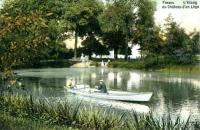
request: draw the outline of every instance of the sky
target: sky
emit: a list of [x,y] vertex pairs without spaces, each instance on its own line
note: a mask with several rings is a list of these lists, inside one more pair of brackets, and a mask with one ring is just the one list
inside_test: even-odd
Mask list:
[[[170,14],[179,25],[184,28],[187,32],[191,32],[195,30],[193,29],[196,29],[196,31],[200,31],[200,22],[199,24],[200,19],[200,0],[153,0],[151,0],[156,2],[156,7],[157,9],[154,15],[156,24],[161,26],[163,25],[165,20],[168,16]],[[182,6],[184,5],[183,3],[185,2],[185,6],[186,5],[190,7],[189,9],[167,8],[165,9],[161,7],[164,5],[166,6],[171,5],[178,6]],[[199,6],[199,8],[197,9],[191,9],[191,8],[192,5]],[[192,2],[190,1],[194,1],[198,3],[186,3],[187,1]],[[166,4],[168,2],[168,3],[170,2],[172,4]],[[102,0],[104,1],[106,0]],[[166,3],[164,4],[162,3]]]
[[0,8],[2,4],[2,0],[0,0]]
[[[157,10],[154,15],[156,23],[159,25],[163,25],[164,21],[169,14],[171,14],[174,19],[181,27],[185,28],[187,32],[192,32],[195,28],[198,31],[200,31],[200,0],[188,0],[189,2],[190,3],[185,3],[185,5],[189,6],[189,9],[184,8],[167,8],[165,9],[161,7],[164,6],[172,5],[179,6],[184,6],[183,2],[187,2],[187,0],[156,0],[157,4]],[[166,4],[166,1],[173,3],[171,4]],[[193,5],[193,7],[196,6],[197,8],[198,9],[191,8]],[[191,3],[191,1],[194,1],[198,3]],[[199,7],[199,8],[197,7],[198,5]]]

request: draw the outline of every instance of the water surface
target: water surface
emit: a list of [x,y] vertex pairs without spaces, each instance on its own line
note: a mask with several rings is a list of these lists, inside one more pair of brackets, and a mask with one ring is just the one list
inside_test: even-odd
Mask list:
[[[138,71],[134,70],[120,69],[98,68],[55,68],[57,69],[48,68],[46,69],[34,69],[20,70],[16,71],[20,77],[22,77],[22,82],[27,90],[29,92],[38,97],[43,97],[57,99],[63,101],[67,98],[74,99],[74,98],[87,101],[90,100],[90,102],[99,102],[102,106],[112,106],[120,109],[127,110],[137,109],[138,111],[145,112],[149,109],[154,115],[158,117],[169,113],[173,116],[177,116],[180,115],[182,119],[186,119],[190,114],[192,117],[192,119],[200,119],[200,75],[184,74],[161,73]],[[150,102],[141,104],[129,103],[113,101],[91,100],[87,98],[85,99],[72,95],[68,94],[64,88],[67,82],[71,77],[76,84],[87,84],[94,88],[99,82],[102,78],[105,82],[109,90],[115,90],[135,92],[153,92],[153,96]]]

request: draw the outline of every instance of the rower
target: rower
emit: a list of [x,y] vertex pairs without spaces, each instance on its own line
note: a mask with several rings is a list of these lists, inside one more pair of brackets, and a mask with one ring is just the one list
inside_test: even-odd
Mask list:
[[97,86],[98,91],[99,89],[101,93],[107,93],[107,89],[105,84],[102,79],[101,81],[100,79],[100,83],[98,87]]
[[66,87],[70,88],[74,88],[74,84],[75,85],[73,81],[72,82],[72,78],[70,78],[67,82]]

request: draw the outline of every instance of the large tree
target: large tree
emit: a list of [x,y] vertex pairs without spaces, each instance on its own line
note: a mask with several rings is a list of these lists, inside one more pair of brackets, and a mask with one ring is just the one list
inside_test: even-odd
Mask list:
[[197,34],[193,36],[193,38],[190,37],[190,35],[188,35],[182,27],[180,27],[170,16],[167,18],[167,22],[165,25],[165,46],[165,55],[169,58],[171,62],[181,64],[189,64],[195,62],[196,56],[196,55],[198,52],[199,45],[199,41],[197,39]]
[[155,3],[150,0],[140,0],[137,12],[137,17],[136,28],[137,28],[135,32],[134,39],[133,37],[134,41],[133,41],[135,44],[139,44],[140,46],[141,53],[146,52],[152,51],[154,46],[155,48],[156,46],[155,50],[159,44],[160,44],[158,39],[159,35],[158,27],[156,27],[154,20],[154,13],[156,8],[155,7]]
[[91,35],[87,37],[82,43],[83,47],[84,45],[83,50],[84,54],[88,55],[89,57],[90,60],[92,55],[92,54],[101,55],[105,54],[109,54],[109,50],[108,52],[107,47],[100,42],[99,38],[97,38],[93,35]]
[[29,63],[38,62],[33,59],[38,59],[38,57],[43,56],[46,48],[52,44],[49,43],[56,41],[61,37],[62,31],[64,31],[60,28],[66,25],[59,18],[62,12],[60,9],[62,3],[57,1],[49,0],[40,1],[30,0],[5,0],[3,7],[0,11],[0,44],[1,48],[0,53],[0,67],[2,71],[6,73],[10,73],[11,68],[16,65],[19,65],[23,63]]
[[125,43],[126,45],[125,41],[125,37],[123,33],[119,31],[115,32],[112,31],[108,32],[104,32],[103,37],[102,39],[105,45],[108,46],[109,51],[110,50],[114,50],[114,59],[118,59],[118,56],[120,49],[124,49],[126,48]]
[[[135,24],[136,17],[133,11],[135,7],[130,2],[126,1],[113,1],[109,3],[106,5],[104,12],[101,16],[100,18],[101,22],[101,26],[104,33],[105,34],[103,39],[106,39],[105,43],[112,49],[114,50],[115,58],[117,58],[118,51],[122,46],[125,50],[125,58],[129,57],[128,56],[128,43],[130,40],[130,35]],[[108,37],[107,35],[112,35],[112,37]],[[120,37],[119,35],[120,33]]]
[[68,25],[69,30],[73,31],[75,36],[74,53],[74,57],[76,60],[77,56],[77,51],[78,37],[82,37],[92,35],[99,32],[100,30],[99,23],[97,18],[98,16],[102,11],[102,4],[104,3],[101,3],[97,0],[72,0],[69,5],[67,5],[65,13],[65,19],[67,20],[69,27]]
[[194,51],[191,51],[195,54],[199,54],[200,52],[200,32],[194,32],[192,35],[192,43],[191,47],[192,45],[192,50]]

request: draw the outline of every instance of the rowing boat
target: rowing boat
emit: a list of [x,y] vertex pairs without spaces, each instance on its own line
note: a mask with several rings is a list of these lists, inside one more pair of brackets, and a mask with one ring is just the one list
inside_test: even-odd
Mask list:
[[146,102],[150,100],[152,96],[153,93],[151,92],[144,92],[136,93],[130,92],[114,91],[108,91],[108,93],[102,93],[100,92],[96,89],[92,89],[87,86],[79,85],[75,85],[77,86],[71,89],[67,88],[67,91],[71,93],[83,96],[91,97],[95,98],[111,100],[125,101],[134,102]]

